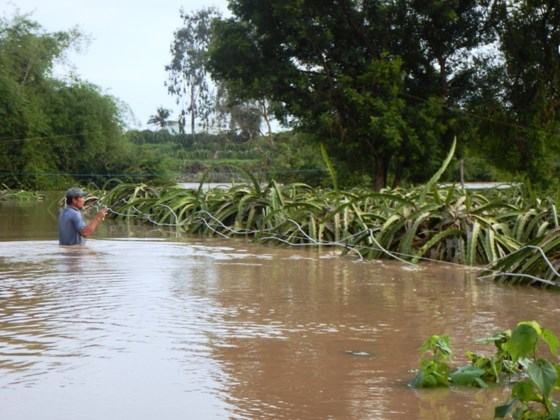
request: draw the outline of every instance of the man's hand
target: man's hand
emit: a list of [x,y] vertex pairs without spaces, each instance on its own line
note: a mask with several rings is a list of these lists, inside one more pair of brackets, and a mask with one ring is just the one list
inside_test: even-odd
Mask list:
[[107,214],[108,210],[109,209],[105,208],[101,210],[100,210],[85,228],[80,231],[80,234],[85,237],[89,237],[95,230],[97,226],[98,223],[104,220],[104,219]]
[[103,221],[105,218],[108,212],[108,210],[107,208],[103,208],[96,214],[95,218],[99,221]]

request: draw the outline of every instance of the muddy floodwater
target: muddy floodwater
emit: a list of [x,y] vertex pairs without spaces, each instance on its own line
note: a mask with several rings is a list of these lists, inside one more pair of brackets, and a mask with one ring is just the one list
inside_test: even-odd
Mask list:
[[395,262],[359,262],[330,250],[288,249],[235,240],[191,238],[138,225],[107,221],[84,247],[59,247],[56,237],[56,206],[50,200],[40,203],[0,203],[0,418],[9,420],[122,419],[406,419],[492,419],[494,406],[505,400],[508,391],[500,388],[487,389],[415,390],[408,386],[419,360],[418,347],[431,334],[450,334],[457,364],[465,361],[465,350],[492,350],[473,343],[476,339],[513,326],[519,320],[536,320],[559,334],[560,305],[558,293],[533,288],[504,286],[476,279],[476,275],[456,266],[428,263],[415,269]]

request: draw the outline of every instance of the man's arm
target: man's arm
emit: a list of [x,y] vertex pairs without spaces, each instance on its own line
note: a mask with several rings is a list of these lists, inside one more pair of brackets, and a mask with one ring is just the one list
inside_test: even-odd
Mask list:
[[107,213],[107,209],[101,209],[95,216],[90,222],[90,223],[85,226],[80,232],[81,235],[86,238],[90,236],[95,230],[99,222],[100,223],[104,219]]

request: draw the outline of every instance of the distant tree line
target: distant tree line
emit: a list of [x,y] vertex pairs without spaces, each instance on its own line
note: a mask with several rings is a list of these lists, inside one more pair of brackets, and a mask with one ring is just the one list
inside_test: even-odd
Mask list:
[[166,157],[166,164],[175,175],[177,180],[184,182],[196,182],[204,179],[213,182],[229,182],[246,178],[243,171],[249,171],[260,180],[264,182],[274,179],[284,182],[303,182],[313,185],[320,185],[327,182],[324,162],[321,157],[319,147],[303,133],[288,132],[276,133],[272,137],[262,136],[249,140],[243,134],[227,131],[216,134],[200,132],[194,135],[187,133],[174,134],[164,130],[130,130],[125,135],[129,141],[140,148],[141,152]]

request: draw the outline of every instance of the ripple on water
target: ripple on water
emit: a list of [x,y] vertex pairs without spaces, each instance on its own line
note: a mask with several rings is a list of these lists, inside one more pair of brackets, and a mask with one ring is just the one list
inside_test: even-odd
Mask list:
[[392,262],[358,264],[335,254],[254,247],[243,242],[242,247],[146,240],[91,240],[86,247],[61,247],[52,241],[0,242],[0,384],[3,400],[2,413],[15,420],[38,417],[30,409],[41,410],[41,418],[61,420],[54,401],[63,401],[69,418],[178,418],[186,414],[191,418],[402,418],[418,414],[418,418],[433,418],[433,411],[445,406],[451,418],[482,417],[491,412],[494,402],[469,394],[426,394],[410,390],[406,385],[418,360],[417,348],[429,334],[449,333],[457,342],[456,354],[464,353],[465,343],[499,327],[509,327],[519,317],[538,320],[551,328],[558,315],[556,297],[541,291],[513,289],[470,281],[461,270],[428,266],[412,270]]
[[[154,372],[170,370],[175,381],[182,382],[180,371],[197,379],[184,388],[190,392],[204,389],[218,390],[222,388],[219,371],[211,361],[209,341],[214,317],[218,315],[212,307],[208,292],[215,268],[212,261],[220,261],[243,264],[242,260],[252,257],[247,251],[240,252],[230,247],[187,246],[181,243],[142,241],[88,241],[88,247],[74,248],[59,247],[54,241],[29,241],[25,242],[0,243],[0,297],[0,369],[7,373],[0,380],[0,386],[33,385],[41,377],[52,378],[74,371],[81,372],[85,365],[114,360],[122,364],[121,354],[134,359],[146,356],[151,363],[142,367]],[[195,285],[193,279],[202,282]]]

